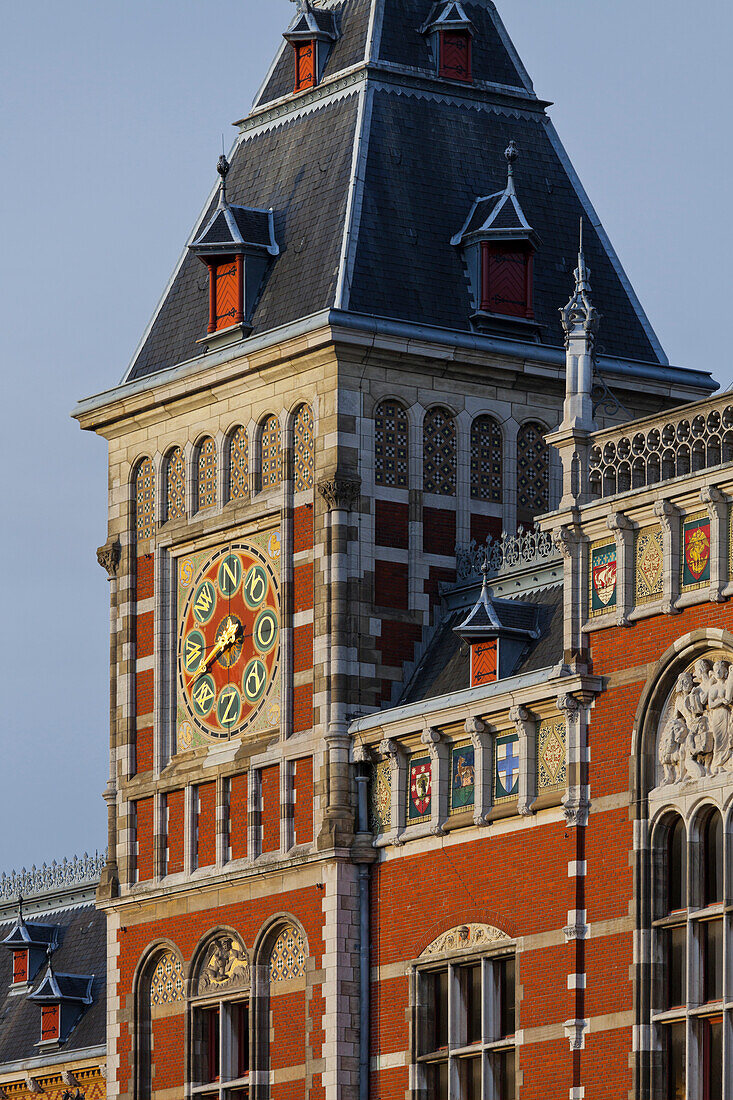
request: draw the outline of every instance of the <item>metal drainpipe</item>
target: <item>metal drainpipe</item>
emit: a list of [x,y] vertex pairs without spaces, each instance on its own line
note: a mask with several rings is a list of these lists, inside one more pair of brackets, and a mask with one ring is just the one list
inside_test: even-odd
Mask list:
[[[370,1014],[370,962],[369,863],[363,862],[359,864],[360,947],[360,982],[359,989],[360,1011],[359,1068],[359,1100],[369,1100],[369,1036]],[[366,765],[360,763],[356,777],[358,796],[358,832],[363,835],[368,833],[371,839],[368,822],[367,803],[367,790],[368,778]]]

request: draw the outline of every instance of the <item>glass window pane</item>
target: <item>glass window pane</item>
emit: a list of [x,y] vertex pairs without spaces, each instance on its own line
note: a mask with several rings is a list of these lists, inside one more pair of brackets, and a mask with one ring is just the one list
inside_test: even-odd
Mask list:
[[723,995],[723,924],[721,920],[704,922],[701,928],[703,954],[704,982],[704,1001],[713,1001],[721,999]]
[[679,1023],[669,1027],[667,1033],[667,1100],[686,1100],[686,1054],[685,1023]]
[[669,835],[667,876],[668,886],[668,912],[687,908],[687,852],[686,831],[684,823],[681,817],[677,817]]
[[460,1086],[460,1094],[461,1100],[482,1100],[482,1060],[480,1056],[476,1058],[462,1059],[459,1066]]
[[437,1050],[448,1046],[448,970],[443,970],[432,975],[432,996],[431,1000],[432,1020],[432,1030],[433,1040],[430,1049]]
[[482,998],[481,965],[476,965],[461,968],[460,974],[462,995],[465,1014],[465,1044],[482,1041]]
[[722,1100],[723,1058],[722,1020],[704,1021],[703,1047],[704,1051],[704,1080],[703,1093],[706,1100]]
[[241,1078],[247,1074],[249,1070],[249,1022],[248,1005],[245,1003],[237,1006],[236,1011],[237,1043],[237,1076]]
[[671,929],[666,933],[667,939],[667,990],[666,1007],[668,1008],[684,1005],[686,1001],[686,950],[687,930],[685,925]]
[[206,1052],[206,1075],[205,1080],[209,1082],[218,1081],[220,1073],[220,1062],[219,1058],[220,1042],[220,1016],[218,1007],[204,1011],[203,1017],[204,1032],[203,1036]]
[[514,1034],[515,1030],[515,960],[512,958],[503,960],[499,963],[500,973],[499,983],[500,987],[500,1032],[498,1039]]
[[704,833],[704,873],[705,887],[704,892],[706,905],[724,901],[723,880],[723,827],[721,815],[715,811],[709,816]]
[[493,1056],[496,1088],[495,1092],[496,1100],[515,1100],[515,1052],[512,1050]]
[[428,1092],[429,1100],[448,1100],[448,1064],[445,1062],[437,1065],[430,1066],[428,1076]]

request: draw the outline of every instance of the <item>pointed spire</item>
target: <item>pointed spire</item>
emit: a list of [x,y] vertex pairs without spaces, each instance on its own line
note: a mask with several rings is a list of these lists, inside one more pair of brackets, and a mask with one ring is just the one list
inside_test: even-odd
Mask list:
[[223,207],[227,206],[226,191],[226,179],[230,169],[230,164],[223,151],[217,162],[217,171],[221,178],[219,201],[219,206]]
[[578,265],[574,273],[575,284],[574,291],[567,305],[560,310],[567,344],[572,335],[577,335],[578,327],[582,328],[590,344],[590,349],[592,353],[600,316],[591,301],[590,269],[586,265],[583,241],[583,230],[584,224],[582,216],[580,220]]
[[591,300],[590,272],[585,259],[583,236],[584,222],[580,218],[578,265],[574,273],[575,287],[568,304],[560,310],[565,337],[566,351],[566,391],[561,428],[589,432],[596,430],[593,416],[591,392],[593,383],[595,356],[595,343],[600,317]]
[[517,146],[513,138],[509,144],[504,153],[505,158],[507,162],[507,181],[506,194],[515,194],[514,179],[514,165],[519,155]]

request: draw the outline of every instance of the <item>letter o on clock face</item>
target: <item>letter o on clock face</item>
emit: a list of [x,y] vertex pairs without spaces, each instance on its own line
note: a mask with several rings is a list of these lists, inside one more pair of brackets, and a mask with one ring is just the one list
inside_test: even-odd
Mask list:
[[236,543],[221,549],[203,559],[197,558],[197,568],[192,569],[192,559],[188,557],[179,563],[178,684],[179,717],[207,739],[225,739],[242,734],[258,716],[267,702],[279,670],[280,652],[280,614],[278,574],[266,551],[255,545]]

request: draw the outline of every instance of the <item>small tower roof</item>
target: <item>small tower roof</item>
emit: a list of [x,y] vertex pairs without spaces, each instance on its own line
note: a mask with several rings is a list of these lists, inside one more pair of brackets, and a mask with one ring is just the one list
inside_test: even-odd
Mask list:
[[453,245],[461,245],[473,239],[491,239],[502,240],[521,239],[530,241],[535,247],[539,244],[539,238],[525,216],[517,195],[514,180],[514,165],[519,156],[516,144],[512,139],[504,153],[507,164],[507,184],[503,191],[475,200],[467,219],[459,233],[450,240]]
[[72,1003],[87,1005],[92,1004],[92,994],[93,976],[56,973],[53,968],[51,957],[51,947],[48,951],[48,962],[46,972],[36,991],[29,995],[29,1000],[43,1004]]
[[288,28],[283,37],[290,42],[305,41],[316,39],[327,41],[335,41],[338,37],[334,13],[316,7],[313,0],[295,0],[297,4],[297,12],[291,24]]
[[31,948],[45,949],[50,946],[55,948],[58,934],[56,926],[34,922],[26,922],[23,915],[23,898],[19,895],[18,902],[18,914],[14,925],[11,931],[0,943],[7,948],[13,950],[19,950]]
[[437,31],[465,30],[474,35],[474,25],[468,17],[461,3],[456,0],[441,0],[435,3],[426,21],[421,28],[422,34],[428,34]]
[[469,642],[495,637],[517,637],[527,640],[534,640],[540,636],[539,608],[536,604],[506,599],[497,599],[492,596],[487,582],[488,566],[486,566],[479,598],[464,621],[455,628],[455,634]]
[[226,194],[226,179],[231,166],[223,154],[219,159],[217,169],[221,178],[218,204],[213,214],[199,235],[190,246],[191,251],[199,255],[246,251],[250,249],[265,251],[272,256],[279,255],[279,248],[275,239],[273,211],[229,204]]

